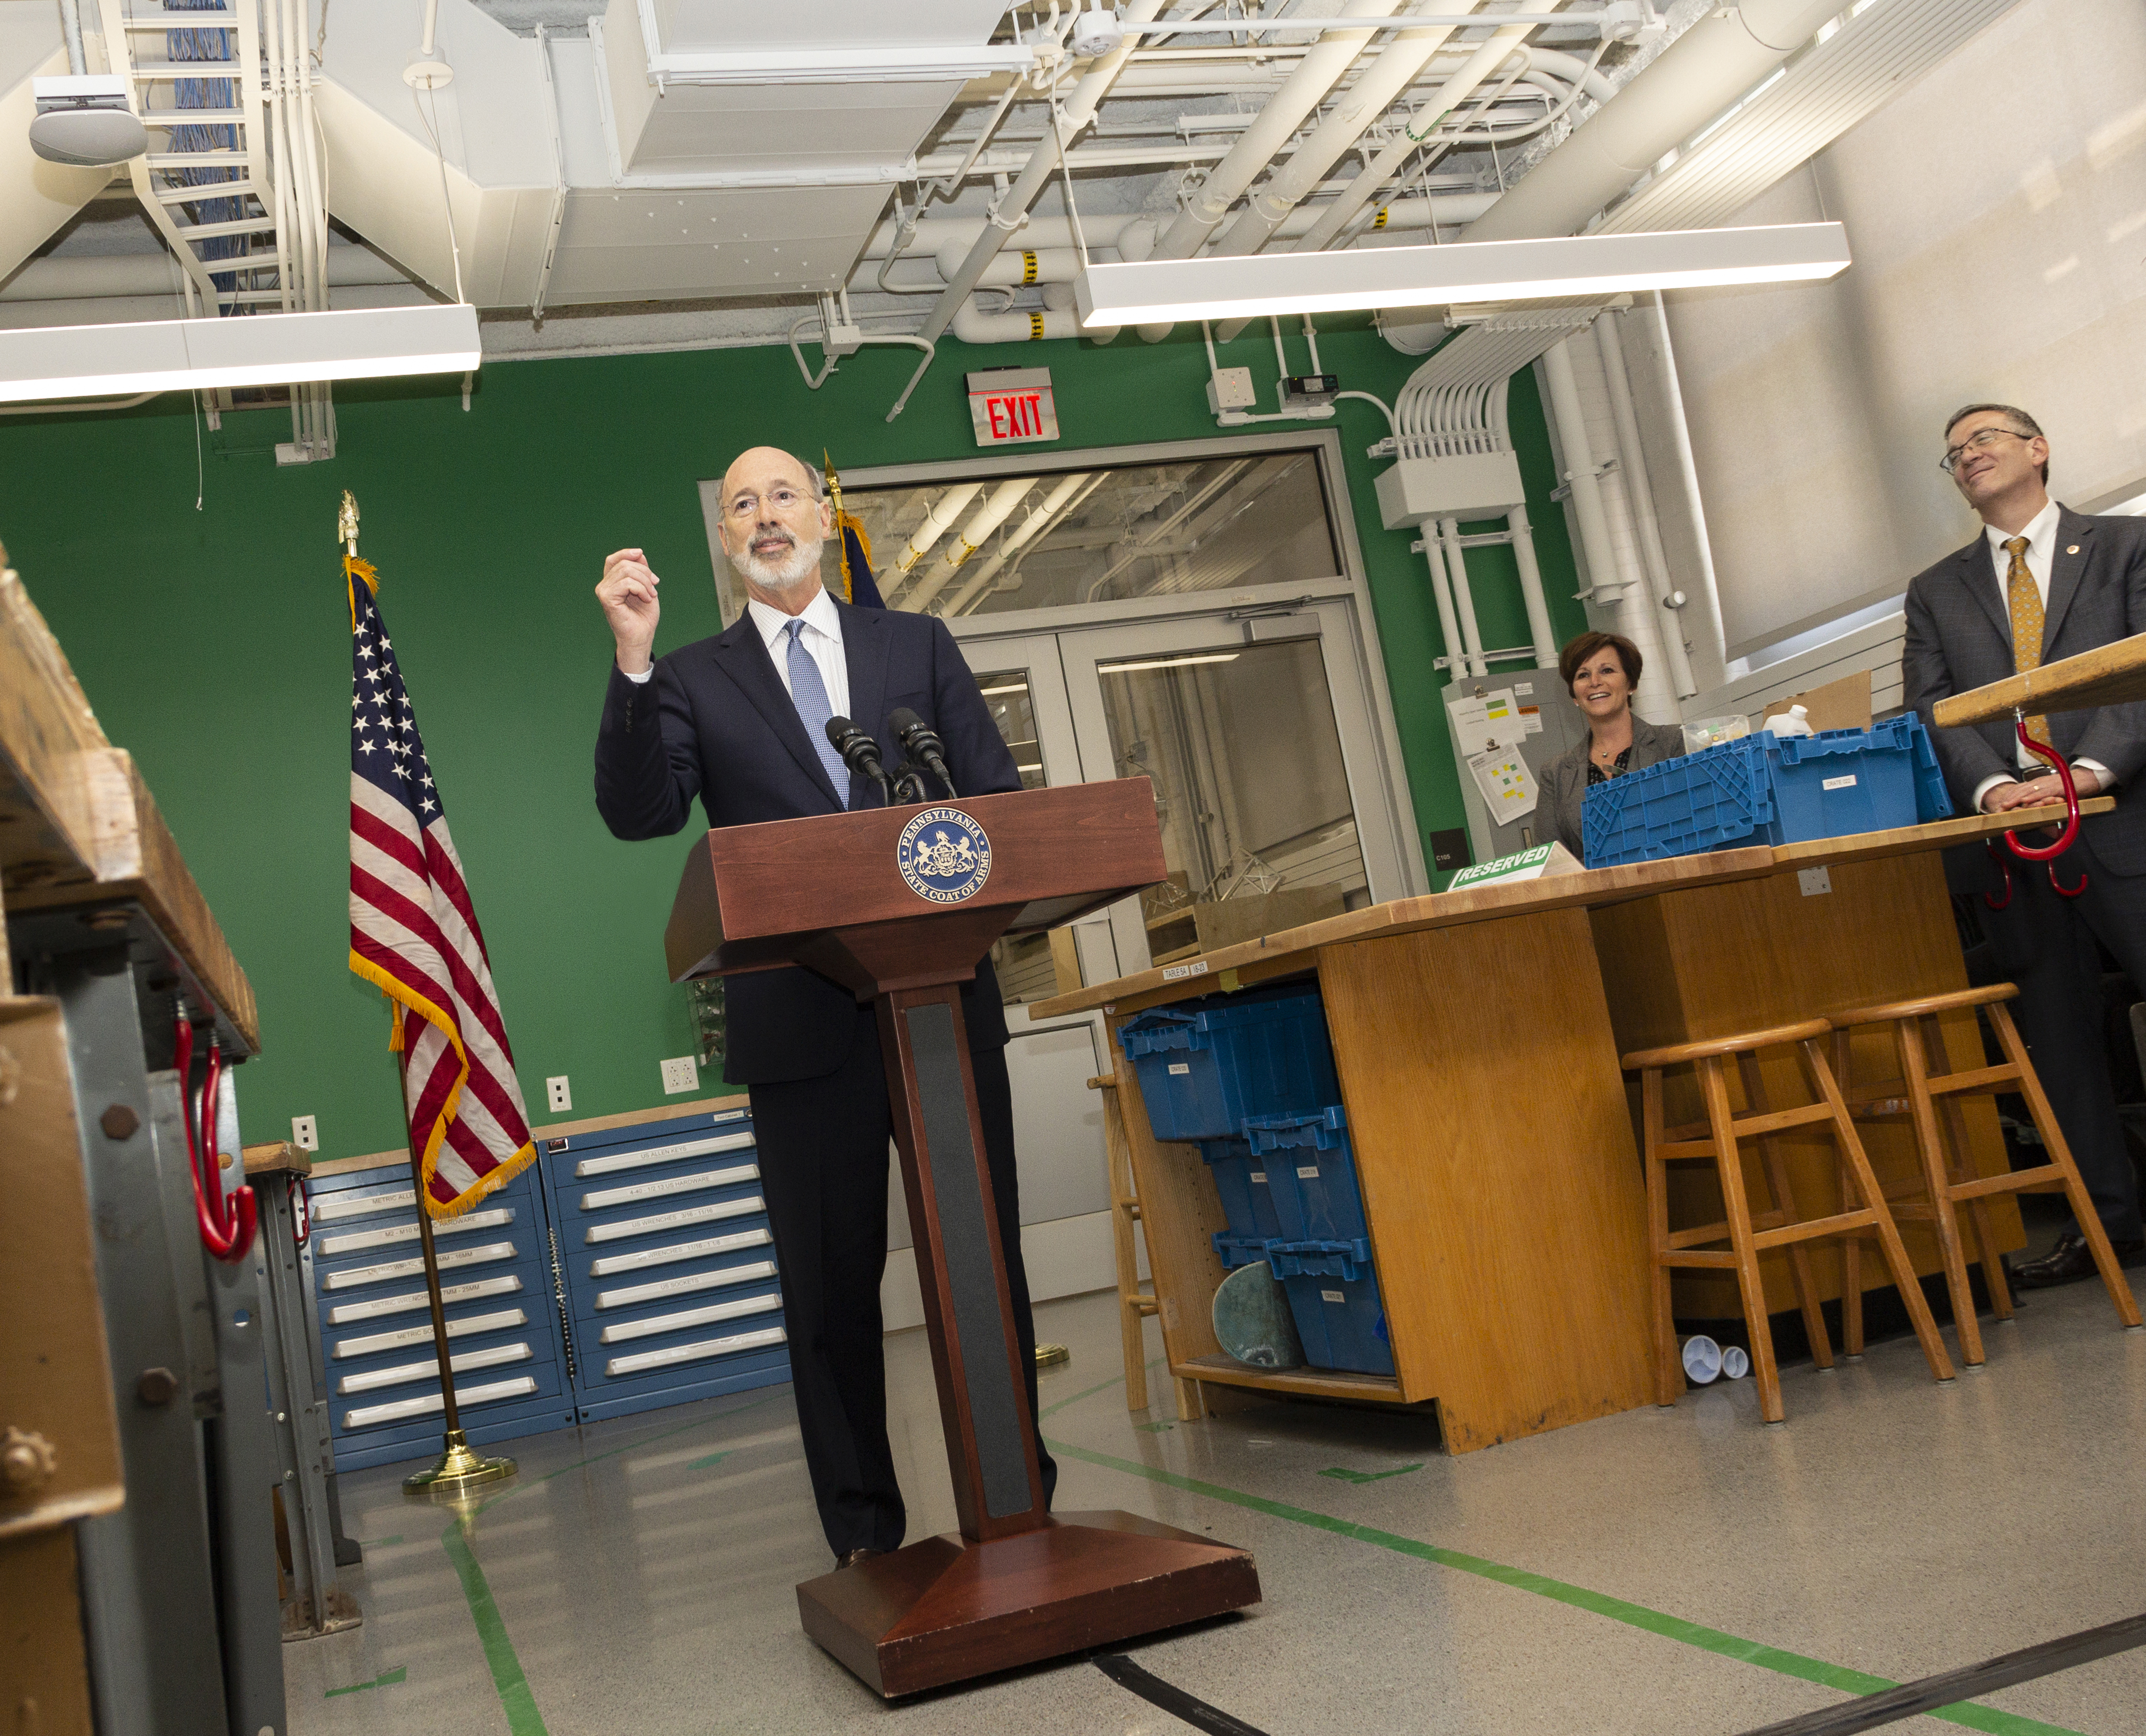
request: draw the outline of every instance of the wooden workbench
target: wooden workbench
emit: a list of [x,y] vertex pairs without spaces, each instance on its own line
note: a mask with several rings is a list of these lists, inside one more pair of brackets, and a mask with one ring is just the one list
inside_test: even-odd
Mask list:
[[[1813,1016],[1833,1006],[1965,985],[1936,851],[2024,821],[1989,816],[1777,849],[1761,846],[1395,900],[1056,997],[1036,1007],[1037,1015],[1105,1011],[1166,1351],[1175,1377],[1265,1390],[1409,1404],[1436,1401],[1447,1449],[1459,1453],[1650,1403],[1642,1177],[1620,1052],[1728,1028]],[[1208,1238],[1227,1225],[1197,1146],[1155,1140],[1119,1031],[1147,1007],[1290,976],[1316,979],[1326,1011],[1396,1369],[1392,1378],[1327,1370],[1260,1371],[1221,1354],[1208,1306],[1225,1273]],[[2003,1163],[1987,1105],[1975,1136],[1979,1165]],[[1830,1162],[1805,1178],[1813,1215],[1833,1198]],[[1822,866],[1833,890],[1804,895],[1798,873]],[[1699,1312],[1710,1300],[1694,1291],[1682,1305]]]
[[2139,635],[2084,652],[1939,701],[1934,709],[1934,721],[1943,728],[2009,717],[2015,709],[2031,715],[2088,709],[2146,701],[2146,635]]

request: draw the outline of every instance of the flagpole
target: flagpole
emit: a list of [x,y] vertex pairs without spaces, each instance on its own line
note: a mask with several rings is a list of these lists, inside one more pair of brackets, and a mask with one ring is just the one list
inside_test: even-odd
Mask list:
[[[407,1496],[437,1500],[453,1500],[482,1486],[513,1477],[518,1467],[510,1457],[487,1458],[472,1451],[461,1427],[441,1282],[422,1162],[411,1125],[407,1087],[408,1056],[403,1038],[403,1009],[391,999],[391,1045],[397,1064],[398,1115],[403,1125],[412,1177],[422,1264],[443,1405],[445,1431],[442,1454],[434,1464],[403,1479]],[[359,513],[353,495],[347,490],[342,491],[336,533],[349,559],[357,558]]]

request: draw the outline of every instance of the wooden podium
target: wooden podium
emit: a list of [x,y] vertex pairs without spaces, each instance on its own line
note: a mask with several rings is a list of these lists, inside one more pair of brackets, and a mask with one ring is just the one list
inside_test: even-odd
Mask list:
[[1005,1272],[958,990],[999,936],[1059,925],[1165,877],[1150,783],[1137,778],[711,831],[688,860],[665,937],[672,980],[802,965],[875,1002],[961,1529],[797,1586],[805,1631],[871,1687],[891,1698],[1108,1644],[1250,1605],[1261,1596],[1250,1554],[1121,1512],[1047,1513]]

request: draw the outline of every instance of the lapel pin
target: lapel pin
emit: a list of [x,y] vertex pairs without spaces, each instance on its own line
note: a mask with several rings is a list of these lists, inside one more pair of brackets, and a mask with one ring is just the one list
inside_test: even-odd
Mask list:
[[2066,551],[2068,555],[2077,555],[2079,551],[2079,545],[2074,544],[2068,546]]

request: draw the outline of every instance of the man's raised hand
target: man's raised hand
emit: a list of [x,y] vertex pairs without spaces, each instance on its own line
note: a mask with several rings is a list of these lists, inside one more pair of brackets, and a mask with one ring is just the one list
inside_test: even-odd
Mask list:
[[647,564],[643,549],[626,547],[607,556],[596,594],[616,640],[617,665],[622,672],[636,676],[651,666],[652,646],[660,617],[657,588],[661,581]]

